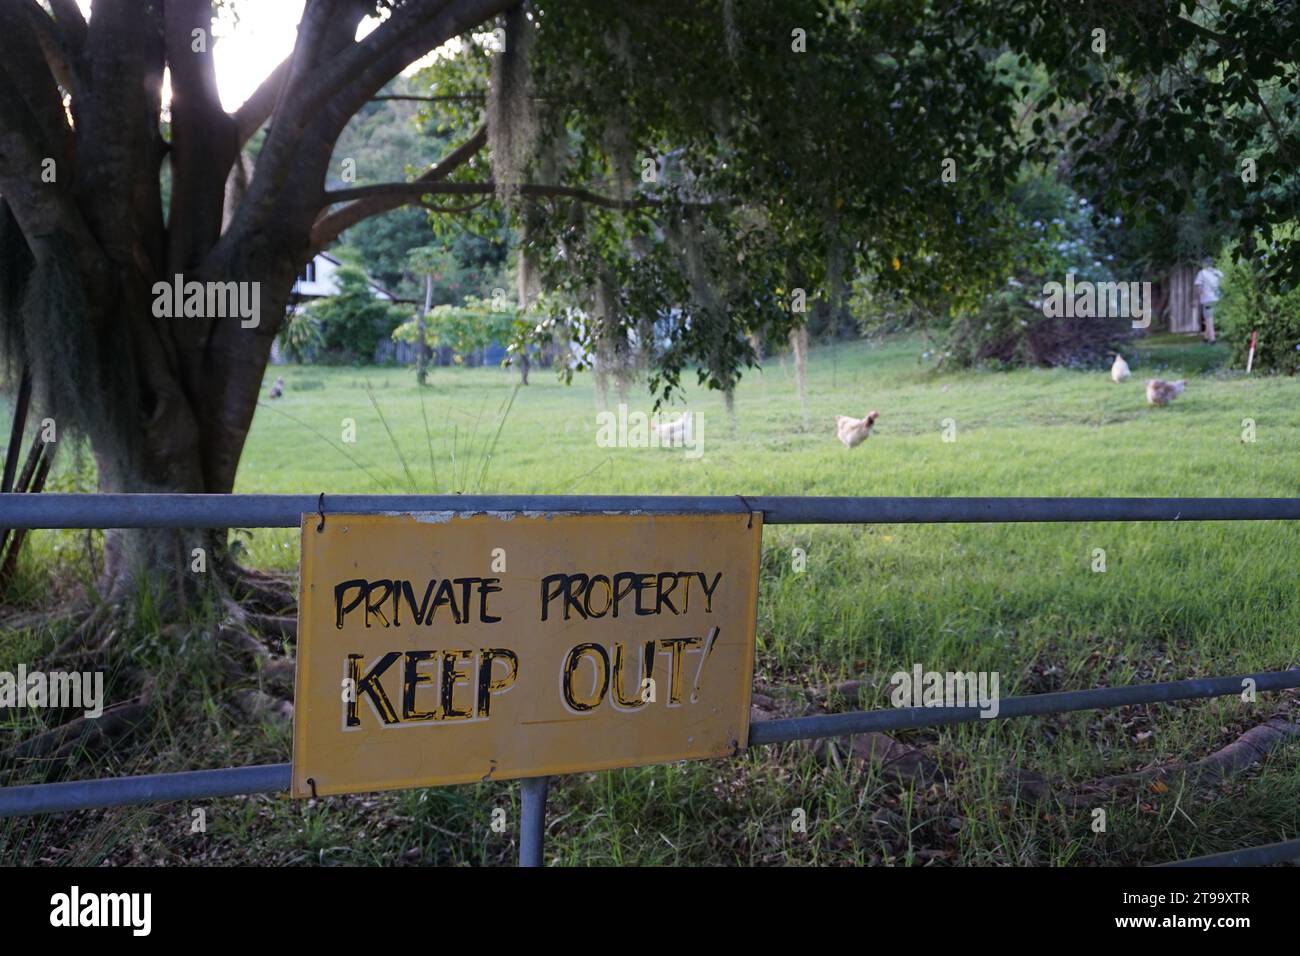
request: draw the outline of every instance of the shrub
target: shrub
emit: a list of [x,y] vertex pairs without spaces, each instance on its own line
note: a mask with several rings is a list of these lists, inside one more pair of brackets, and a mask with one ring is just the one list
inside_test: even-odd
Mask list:
[[1222,297],[1215,310],[1216,333],[1232,347],[1230,361],[1233,366],[1245,368],[1252,329],[1259,333],[1253,368],[1295,375],[1300,367],[1300,287],[1285,293],[1271,292],[1248,265],[1228,258],[1222,285]]
[[980,309],[954,320],[948,330],[940,364],[955,367],[989,366],[999,368],[1034,366],[1095,368],[1109,365],[1120,344],[1134,336],[1130,320],[1110,318],[1049,317],[1025,295],[1026,290],[1017,282],[988,297]]
[[[495,343],[505,346],[511,342],[517,330],[517,320],[513,311],[493,311],[490,302],[467,295],[464,306],[439,305],[433,308],[425,319],[429,343],[452,349],[456,364],[462,364],[468,356]],[[414,344],[417,336],[416,321],[413,317],[400,325],[390,333],[393,341]]]
[[354,265],[342,265],[337,272],[339,291],[336,295],[311,303],[306,310],[321,326],[322,359],[335,362],[369,363],[373,361],[377,345],[399,325],[406,316],[406,310],[376,297],[364,272]]
[[310,361],[321,347],[323,342],[320,321],[306,310],[289,313],[277,337],[282,351],[288,360],[298,363]]
[[[1007,260],[996,264],[1007,280],[998,289],[978,298],[971,289],[939,290],[953,298],[946,308],[938,298],[930,311],[942,334],[940,365],[962,367],[982,365],[994,367],[1041,366],[1087,368],[1109,365],[1113,352],[1134,335],[1130,318],[1045,316],[1042,302],[1048,283],[1066,284],[1072,275],[1077,283],[1114,283],[1119,278],[1113,270],[1131,271],[1132,267],[1119,264],[1111,250],[1111,231],[1116,222],[1094,214],[1088,201],[1048,175],[1028,176],[1016,186],[1002,212]],[[886,319],[910,321],[912,316],[884,300]]]

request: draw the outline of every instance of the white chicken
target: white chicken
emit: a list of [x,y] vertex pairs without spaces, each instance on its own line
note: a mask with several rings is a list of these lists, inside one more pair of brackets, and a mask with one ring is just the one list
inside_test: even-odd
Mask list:
[[1146,395],[1148,403],[1152,405],[1163,406],[1168,405],[1174,398],[1183,393],[1186,385],[1186,380],[1179,380],[1171,382],[1156,379],[1146,381]]
[[662,447],[670,447],[685,446],[691,444],[693,434],[692,423],[692,414],[689,410],[676,419],[668,422],[651,422],[651,430],[659,436]]
[[863,418],[859,419],[841,415],[836,418],[838,439],[848,448],[855,447],[867,439],[878,416],[878,411],[872,410]]
[[1114,362],[1111,367],[1110,374],[1113,381],[1119,383],[1129,378],[1131,374],[1130,368],[1124,359],[1121,354],[1116,353],[1116,357]]

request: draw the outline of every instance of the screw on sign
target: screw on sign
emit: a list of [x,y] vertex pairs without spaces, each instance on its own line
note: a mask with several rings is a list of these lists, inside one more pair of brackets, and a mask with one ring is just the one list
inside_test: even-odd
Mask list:
[[[438,515],[334,516],[318,534],[316,515],[304,516],[302,590],[298,645],[298,707],[295,712],[293,793],[329,794],[555,774],[732,754],[747,744],[761,522],[746,515]],[[484,577],[473,566],[495,546],[510,553],[510,572]]]

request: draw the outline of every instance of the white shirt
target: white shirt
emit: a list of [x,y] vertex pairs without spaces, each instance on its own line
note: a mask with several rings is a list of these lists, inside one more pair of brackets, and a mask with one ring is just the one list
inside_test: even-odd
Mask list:
[[1212,267],[1201,268],[1194,280],[1194,285],[1198,291],[1201,304],[1210,304],[1219,300],[1219,288],[1222,277],[1222,272]]

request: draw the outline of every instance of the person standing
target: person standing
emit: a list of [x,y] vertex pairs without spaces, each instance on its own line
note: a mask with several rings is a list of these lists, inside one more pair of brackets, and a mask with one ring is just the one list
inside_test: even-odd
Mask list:
[[1193,283],[1198,296],[1204,340],[1209,343],[1215,342],[1216,338],[1214,323],[1214,305],[1219,299],[1219,290],[1222,279],[1222,272],[1214,267],[1213,259],[1207,256],[1202,262],[1202,267],[1195,277]]

